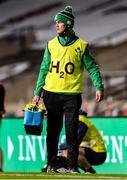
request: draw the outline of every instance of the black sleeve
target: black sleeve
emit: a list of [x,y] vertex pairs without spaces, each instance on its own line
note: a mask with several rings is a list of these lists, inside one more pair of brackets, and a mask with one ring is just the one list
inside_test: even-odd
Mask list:
[[80,121],[79,120],[78,129],[78,145],[79,143],[79,146],[82,141],[88,129],[88,128],[86,124]]

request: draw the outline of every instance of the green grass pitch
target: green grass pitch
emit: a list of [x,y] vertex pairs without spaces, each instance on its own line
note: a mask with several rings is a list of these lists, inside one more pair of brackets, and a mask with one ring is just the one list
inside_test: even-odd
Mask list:
[[50,180],[64,180],[68,179],[75,180],[83,180],[81,179],[90,180],[97,180],[95,179],[102,180],[112,179],[119,180],[127,180],[127,175],[114,175],[110,174],[112,175],[107,174],[109,175],[101,174],[94,174],[96,175],[92,174],[68,174],[52,173],[6,173],[8,172],[4,173],[5,172],[1,173],[0,174],[0,179],[27,179],[25,180],[29,179],[33,180],[37,179]]

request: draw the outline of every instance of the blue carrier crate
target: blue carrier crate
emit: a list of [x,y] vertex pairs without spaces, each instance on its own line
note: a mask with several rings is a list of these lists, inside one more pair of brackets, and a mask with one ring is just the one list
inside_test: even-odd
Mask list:
[[41,134],[43,127],[43,112],[39,107],[39,106],[31,104],[27,105],[27,106],[24,111],[24,126],[26,134],[37,135],[41,135]]

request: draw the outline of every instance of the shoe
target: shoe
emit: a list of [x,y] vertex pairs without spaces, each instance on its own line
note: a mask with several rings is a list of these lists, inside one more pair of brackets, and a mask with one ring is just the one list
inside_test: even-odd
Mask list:
[[47,172],[47,169],[48,165],[46,163],[46,166],[45,164],[43,168],[42,168],[41,172]]
[[63,167],[56,169],[56,172],[60,173],[64,173],[62,174],[67,173],[68,173],[68,169],[67,169]]
[[57,172],[55,168],[52,166],[48,165],[47,168],[47,173],[52,173]]
[[68,171],[68,173],[80,173],[77,169],[73,168],[69,168]]
[[87,175],[88,173],[91,174],[96,174],[96,172],[93,167],[88,167],[90,168],[86,170]]

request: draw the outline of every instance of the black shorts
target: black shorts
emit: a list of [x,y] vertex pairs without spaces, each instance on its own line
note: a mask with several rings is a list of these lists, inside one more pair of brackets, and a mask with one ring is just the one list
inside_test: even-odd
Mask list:
[[87,159],[91,165],[100,165],[104,163],[106,159],[106,154],[108,153],[104,152],[96,152],[89,148],[84,148],[86,160]]

